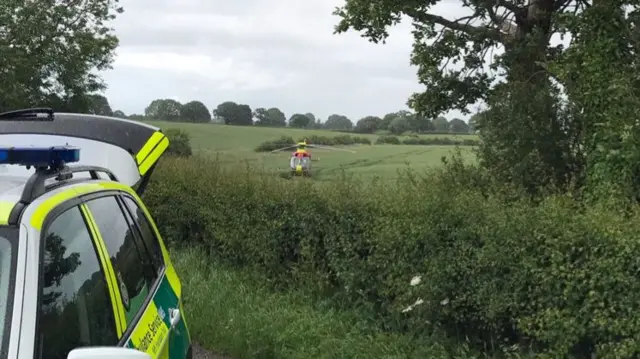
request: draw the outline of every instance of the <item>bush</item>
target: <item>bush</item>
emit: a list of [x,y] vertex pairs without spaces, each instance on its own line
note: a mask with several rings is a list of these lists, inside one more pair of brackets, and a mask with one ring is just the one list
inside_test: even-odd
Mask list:
[[477,140],[473,139],[454,139],[447,137],[430,137],[426,138],[412,137],[408,137],[402,140],[402,144],[409,145],[435,145],[468,146],[477,146],[481,143]]
[[376,144],[390,144],[397,145],[401,144],[401,143],[400,139],[396,136],[390,135],[386,135],[384,136],[379,136],[376,141]]
[[362,136],[340,135],[332,137],[312,135],[313,136],[303,137],[297,141],[302,141],[306,138],[309,144],[313,144],[329,146],[350,145],[359,144],[363,144],[370,145],[371,143],[370,139]]
[[414,135],[405,136],[401,141],[399,137],[391,135],[386,135],[377,137],[376,144],[409,145],[436,145],[467,146],[475,146],[479,145],[479,141],[474,139],[464,139],[462,140],[445,137],[421,137]]
[[184,157],[188,157],[192,155],[192,149],[190,141],[190,136],[186,131],[179,129],[171,128],[164,131],[170,142],[169,146],[166,153],[172,155]]
[[390,330],[410,331],[416,335],[441,332],[490,351],[536,350],[550,358],[568,357],[583,358],[597,352],[597,358],[630,358],[640,344],[640,326],[640,262],[636,256],[640,249],[640,213],[633,212],[623,217],[619,211],[597,206],[585,208],[566,197],[550,197],[537,205],[507,194],[500,197],[477,190],[470,184],[483,178],[469,169],[457,168],[457,176],[473,176],[469,181],[459,178],[453,183],[449,172],[426,174],[405,173],[394,186],[379,181],[367,184],[346,180],[321,187],[305,181],[289,182],[248,169],[223,169],[213,161],[195,156],[187,160],[168,158],[161,163],[145,197],[166,239],[172,243],[204,245],[213,255],[235,266],[255,267],[273,279],[275,284],[313,286],[320,293],[328,293],[335,299],[375,311],[380,325]]
[[288,136],[283,136],[276,140],[266,141],[260,144],[255,150],[257,152],[268,152],[276,150],[284,147],[291,146],[294,142],[293,138]]

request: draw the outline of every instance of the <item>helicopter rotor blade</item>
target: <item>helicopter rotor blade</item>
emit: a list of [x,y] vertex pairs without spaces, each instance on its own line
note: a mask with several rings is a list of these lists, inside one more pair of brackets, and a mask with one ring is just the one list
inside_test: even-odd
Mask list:
[[341,151],[353,153],[357,153],[355,151],[351,150],[344,149],[340,148],[331,147],[331,146],[311,145],[307,145],[307,147],[317,148],[324,149],[332,150],[337,151]]
[[273,153],[289,149],[294,148],[297,146],[295,145],[290,145],[292,146],[283,147],[272,151],[269,153]]

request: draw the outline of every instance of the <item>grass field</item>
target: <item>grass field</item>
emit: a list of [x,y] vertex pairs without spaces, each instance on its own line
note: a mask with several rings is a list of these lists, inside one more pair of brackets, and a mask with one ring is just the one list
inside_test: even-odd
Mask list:
[[[265,141],[278,139],[283,136],[289,136],[295,139],[305,136],[316,135],[329,137],[343,135],[343,133],[319,130],[306,130],[282,128],[245,127],[207,124],[190,124],[153,121],[152,124],[164,129],[179,128],[190,134],[193,150],[217,157],[222,164],[243,166],[247,164],[260,169],[279,171],[287,171],[290,151],[284,151],[275,154],[254,152],[255,147]],[[318,149],[312,151],[314,160],[312,164],[313,174],[316,179],[331,179],[342,173],[368,177],[378,176],[383,177],[395,176],[398,170],[402,170],[408,167],[419,171],[441,165],[441,158],[454,150],[453,146],[362,145],[361,145],[348,147],[356,153]],[[474,156],[469,147],[461,149],[464,155],[473,161]],[[424,137],[456,137],[456,135],[420,135]],[[377,135],[362,135],[375,142]],[[464,136],[464,138],[472,138],[476,136]]]

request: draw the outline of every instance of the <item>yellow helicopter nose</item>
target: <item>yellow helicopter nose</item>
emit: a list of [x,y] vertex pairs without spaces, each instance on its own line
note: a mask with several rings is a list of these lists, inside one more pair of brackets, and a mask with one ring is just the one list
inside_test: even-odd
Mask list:
[[296,172],[301,173],[302,171],[302,167],[301,165],[297,165],[296,168]]

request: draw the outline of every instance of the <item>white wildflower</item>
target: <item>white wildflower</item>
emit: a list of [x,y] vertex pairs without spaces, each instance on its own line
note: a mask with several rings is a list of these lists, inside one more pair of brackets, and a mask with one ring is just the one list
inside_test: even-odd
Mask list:
[[443,306],[444,306],[448,304],[449,304],[449,298],[447,298],[443,300],[439,303]]
[[415,303],[402,310],[402,313],[406,313],[412,310],[415,306],[420,305],[424,303],[424,300],[420,298],[418,298]]
[[411,279],[410,284],[411,286],[415,286],[419,284],[421,281],[421,276],[415,276]]

